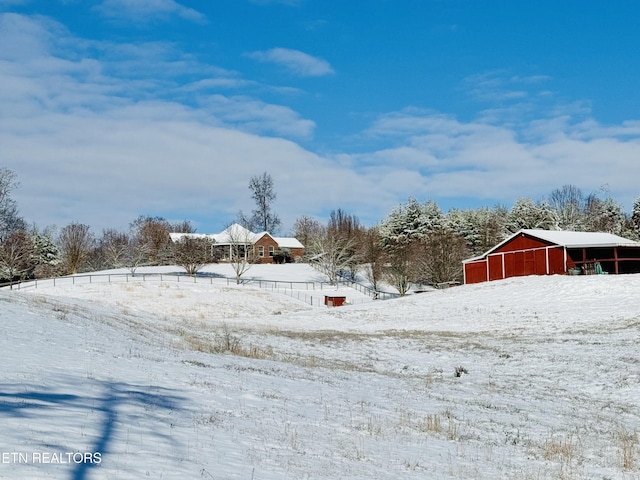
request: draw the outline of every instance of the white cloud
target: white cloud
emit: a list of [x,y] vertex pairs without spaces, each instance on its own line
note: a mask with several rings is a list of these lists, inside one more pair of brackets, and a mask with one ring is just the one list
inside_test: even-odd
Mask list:
[[297,50],[282,48],[274,48],[269,50],[252,52],[247,54],[247,56],[261,62],[272,63],[283,66],[291,72],[297,75],[308,77],[329,75],[335,73],[331,66],[326,60],[318,58]]
[[104,0],[95,9],[107,17],[116,18],[126,18],[144,22],[145,23],[152,19],[165,19],[176,16],[189,21],[198,22],[202,22],[206,21],[206,17],[198,11],[184,6],[174,0]]
[[[480,121],[461,122],[452,117],[411,109],[382,116],[369,130],[369,134],[394,139],[399,147],[373,152],[366,157],[375,159],[376,164],[394,166],[398,169],[416,169],[422,172],[425,187],[429,196],[436,198],[457,197],[469,197],[511,203],[520,196],[528,195],[535,199],[547,195],[555,188],[565,184],[573,184],[586,191],[597,191],[604,182],[610,185],[612,195],[629,209],[633,201],[639,194],[636,179],[640,177],[640,122],[626,122],[618,126],[606,127],[591,119],[586,122],[573,122],[570,116],[538,120],[527,125],[516,127],[494,125]],[[523,137],[535,138],[534,142],[521,141]]]
[[201,105],[206,108],[229,125],[235,125],[245,131],[256,133],[265,133],[288,137],[307,138],[311,136],[316,124],[312,121],[301,118],[299,114],[287,107],[278,105],[268,104],[262,101],[241,96],[227,97],[220,95],[213,95],[202,100]]
[[[569,182],[589,193],[608,182],[612,195],[628,208],[638,193],[637,180],[640,176],[640,122],[631,121],[611,126],[601,125],[591,117],[584,103],[548,110],[545,117],[515,122],[500,122],[504,112],[465,122],[439,112],[411,109],[381,115],[364,135],[381,146],[372,152],[317,154],[294,142],[310,138],[316,124],[289,107],[268,102],[241,89],[264,87],[231,71],[200,63],[170,45],[155,42],[136,46],[125,44],[90,44],[72,36],[61,26],[46,19],[0,14],[0,45],[16,45],[15,51],[0,50],[0,157],[4,166],[16,171],[22,186],[15,195],[24,217],[41,225],[78,221],[99,227],[124,227],[139,214],[208,219],[217,231],[239,211],[253,208],[247,187],[250,176],[267,170],[273,175],[278,195],[276,209],[288,226],[301,214],[320,216],[331,209],[342,208],[358,215],[367,225],[379,221],[397,204],[412,196],[440,201],[458,197],[477,198],[485,204],[510,203],[524,194],[536,199]],[[180,84],[174,71],[191,72],[189,84]]]
[[[463,82],[463,89],[473,98],[478,101],[496,103],[507,103],[517,101],[519,102],[537,94],[536,90],[542,88],[544,84],[550,80],[550,77],[543,75],[533,75],[529,76],[517,75],[508,75],[506,71],[500,70],[496,70],[468,76]],[[546,91],[547,96],[550,93]]]

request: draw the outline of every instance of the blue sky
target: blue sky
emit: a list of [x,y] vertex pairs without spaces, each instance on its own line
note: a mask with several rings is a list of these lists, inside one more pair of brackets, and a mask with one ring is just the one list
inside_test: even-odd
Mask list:
[[17,172],[21,186],[13,193],[25,218],[42,226],[76,221],[90,224],[97,232],[106,227],[124,228],[140,214],[192,220],[200,232],[220,231],[235,218],[238,210],[251,211],[249,177],[268,171],[274,179],[278,197],[274,206],[287,233],[297,217],[307,214],[324,222],[330,209],[342,208],[372,226],[409,197],[435,200],[443,210],[512,204],[521,195],[543,200],[555,188],[570,183],[589,193],[607,191],[629,211],[640,191],[640,96],[637,91],[640,68],[640,2],[417,0],[0,0],[0,164]]

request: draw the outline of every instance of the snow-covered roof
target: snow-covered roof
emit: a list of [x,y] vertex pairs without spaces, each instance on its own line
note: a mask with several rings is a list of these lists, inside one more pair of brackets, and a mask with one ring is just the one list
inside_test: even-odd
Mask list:
[[253,244],[266,234],[275,240],[280,248],[305,248],[296,238],[290,237],[273,237],[267,232],[254,233],[235,222],[222,232],[213,234],[183,233],[170,233],[170,237],[173,242],[178,241],[183,238],[204,238],[213,240],[217,245],[242,244]]
[[483,254],[466,260],[462,263],[466,263],[482,259],[511,241],[513,239],[523,234],[548,242],[552,244],[568,248],[616,247],[622,246],[635,247],[640,247],[640,243],[617,235],[603,232],[590,232],[534,229],[521,229],[498,244]]
[[174,242],[180,241],[181,239],[186,238],[200,239],[202,238],[209,239],[213,239],[213,235],[206,234],[190,233],[170,233],[170,239]]
[[300,241],[295,238],[291,237],[272,237],[278,244],[279,248],[304,248]]
[[640,246],[640,243],[617,235],[603,232],[558,231],[530,229],[523,229],[513,235],[515,236],[521,233],[531,236],[562,246],[569,248],[598,247],[629,246]]

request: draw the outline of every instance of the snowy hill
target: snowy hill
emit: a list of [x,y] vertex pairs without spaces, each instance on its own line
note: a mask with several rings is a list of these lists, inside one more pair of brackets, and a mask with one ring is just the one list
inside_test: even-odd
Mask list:
[[[218,280],[207,283],[140,281],[40,286],[19,291],[0,290],[0,350],[4,354],[0,394],[0,478],[21,479],[310,479],[453,479],[640,478],[640,350],[640,275],[575,277],[528,277],[429,292],[395,300],[367,302],[331,309],[264,288],[229,285]],[[317,273],[293,264],[251,274],[284,281],[318,282]],[[348,297],[362,294],[342,290]]]

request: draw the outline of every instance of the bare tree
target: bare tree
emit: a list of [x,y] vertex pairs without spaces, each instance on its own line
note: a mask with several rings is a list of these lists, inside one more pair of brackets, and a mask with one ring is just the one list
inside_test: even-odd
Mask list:
[[270,174],[265,171],[262,175],[254,176],[250,179],[249,188],[252,193],[252,198],[256,203],[256,209],[252,211],[251,217],[247,217],[243,212],[239,212],[238,217],[238,222],[249,230],[260,230],[275,233],[281,228],[281,221],[277,214],[271,210],[276,197],[273,180]]
[[214,257],[212,251],[213,240],[205,237],[192,237],[185,235],[172,244],[173,259],[176,264],[184,268],[188,275],[195,275],[200,269],[206,265],[214,262]]
[[304,215],[304,216],[298,218],[294,223],[292,236],[299,240],[303,245],[307,247],[312,245],[315,239],[320,237],[325,233],[325,228],[316,220],[309,216]]
[[232,224],[225,230],[226,240],[229,245],[229,261],[234,271],[237,284],[240,284],[242,276],[250,269],[253,264],[257,263],[259,259],[256,255],[253,246],[253,239],[254,235],[252,232],[238,224]]
[[98,262],[100,263],[99,267],[114,268],[119,268],[124,266],[128,244],[129,244],[129,236],[125,233],[112,228],[103,230],[103,236],[98,240],[97,250]]
[[147,260],[149,264],[156,265],[165,263],[170,257],[170,248],[171,242],[169,234],[171,231],[171,224],[165,219],[161,217],[140,216],[131,223],[131,227],[132,235],[147,254]]
[[18,186],[16,179],[16,173],[6,168],[0,168],[0,243],[13,232],[20,230],[26,230],[26,225],[24,221],[18,214],[17,204],[10,196],[12,190]]
[[76,274],[83,268],[87,261],[95,241],[88,225],[76,223],[72,223],[61,230],[58,242],[62,256],[65,269],[67,274]]
[[186,220],[185,220],[171,224],[170,228],[171,232],[180,233],[196,233],[196,228],[192,225],[190,221]]
[[151,264],[150,263],[149,256],[149,250],[148,246],[137,238],[134,237],[130,237],[124,253],[123,266],[129,270],[132,275],[134,275],[139,267]]
[[359,265],[361,261],[362,245],[362,238],[364,234],[364,229],[356,215],[348,214],[341,209],[331,211],[327,229],[327,236],[332,237],[336,237],[336,241],[345,245],[349,245],[349,251],[346,252],[349,256],[345,270],[348,272],[352,280],[355,280]]
[[11,281],[15,279],[23,279],[31,274],[37,263],[36,251],[34,242],[30,235],[24,230],[19,230],[12,233],[4,240],[0,246],[0,278],[6,279]]
[[378,291],[379,284],[382,279],[384,271],[384,262],[385,256],[384,251],[377,227],[373,227],[365,231],[363,237],[361,259],[364,266],[364,275],[370,283],[374,291]]
[[556,211],[558,218],[558,223],[561,230],[581,230],[584,226],[584,217],[585,199],[581,190],[577,187],[573,185],[567,184],[560,188],[553,190],[549,196],[549,205]]
[[387,259],[385,266],[384,279],[391,285],[396,288],[401,295],[405,295],[417,280],[420,274],[421,259],[423,258],[424,250],[419,240],[415,240],[408,242],[399,242],[385,246],[385,252]]
[[332,235],[327,232],[323,237],[317,238],[311,248],[311,253],[309,261],[314,264],[327,275],[331,284],[337,285],[338,280],[344,271],[348,270],[353,259],[354,241],[337,235]]
[[422,257],[419,274],[423,283],[436,284],[451,281],[462,281],[463,272],[462,261],[469,257],[469,252],[464,239],[449,231],[433,232],[424,240],[424,254]]

